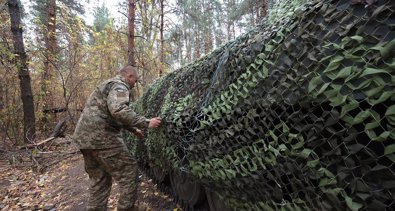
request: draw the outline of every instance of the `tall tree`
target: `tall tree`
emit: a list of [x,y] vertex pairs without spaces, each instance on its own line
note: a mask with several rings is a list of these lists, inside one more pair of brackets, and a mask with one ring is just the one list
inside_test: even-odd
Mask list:
[[226,22],[227,36],[227,40],[231,40],[231,39],[235,38],[235,19],[232,15],[232,12],[235,11],[236,7],[236,0],[226,0],[224,2],[226,10]]
[[94,18],[93,25],[93,30],[96,32],[102,32],[105,28],[105,27],[109,25],[111,21],[110,19],[110,15],[109,10],[105,5],[103,1],[103,4],[99,7],[95,7],[93,13]]
[[223,5],[220,3],[219,2],[215,8],[214,14],[215,22],[214,30],[215,42],[215,46],[220,46],[224,41],[225,43],[225,36],[223,30],[223,23],[224,25],[223,16]]
[[160,0],[160,39],[161,45],[160,43],[161,48],[160,53],[160,63],[159,76],[162,76],[164,67],[165,52],[164,51],[164,39],[163,35],[164,27],[164,0]]
[[202,21],[203,27],[202,25],[204,36],[204,53],[206,54],[213,49],[214,45],[213,38],[213,31],[215,26],[214,19],[214,11],[215,11],[217,7],[221,7],[218,1],[214,0],[203,0],[202,3],[202,7],[205,15],[203,17]]
[[199,26],[200,25],[197,21],[195,24],[194,31],[194,59],[196,60],[200,58],[201,54],[201,32],[202,34],[201,29]]
[[267,15],[269,3],[269,0],[262,0],[260,6],[258,6],[259,10],[258,8],[258,13],[257,17],[258,21],[260,20]]
[[231,16],[233,20],[241,20],[243,16],[249,16],[249,26],[252,27],[259,23],[264,16],[266,16],[268,7],[268,0],[254,1],[256,0],[243,0],[240,2],[235,2],[236,6],[237,5],[231,13]]
[[[223,14],[221,14],[223,1],[217,0],[200,0],[196,1],[186,0],[178,0],[177,3],[179,16],[182,17],[182,26],[184,38],[184,42],[186,54],[186,58],[187,62],[192,60],[192,54],[194,59],[198,59],[202,54],[206,54],[212,50],[215,45],[213,36],[216,36],[216,43],[220,43],[219,38],[221,37],[221,33],[222,22],[227,22],[224,19]],[[214,23],[218,21],[218,24]]]
[[44,57],[45,55],[44,64],[44,70],[42,80],[42,93],[44,96],[43,102],[43,106],[44,110],[52,109],[54,106],[53,92],[53,88],[49,85],[51,84],[55,69],[57,52],[56,33],[56,0],[47,0],[45,5],[44,22],[43,21],[44,26],[43,31],[44,29],[45,52]]
[[135,49],[134,42],[135,36],[134,32],[135,24],[135,14],[136,4],[134,0],[128,0],[128,64],[135,66],[136,62],[135,61],[135,54],[134,56]]
[[[186,48],[186,59],[185,63],[190,62],[192,59],[192,51],[191,38],[193,37],[192,34],[190,26],[190,23],[188,22],[188,18],[186,14],[187,13],[182,12],[182,17],[183,25],[182,23],[183,28],[184,40]],[[183,62],[182,64],[184,64]]]
[[56,100],[60,98],[53,93],[56,91],[56,84],[58,81],[58,74],[61,68],[59,65],[60,60],[59,47],[58,48],[59,43],[56,32],[60,27],[58,22],[58,18],[62,19],[64,17],[56,15],[58,14],[60,8],[68,8],[78,14],[83,14],[84,10],[78,0],[36,0],[33,4],[33,14],[38,21],[37,32],[39,32],[38,37],[42,39],[44,43],[38,42],[39,46],[42,46],[41,52],[43,52],[43,68],[41,84],[41,92],[40,96],[42,100],[42,110],[49,113],[43,115],[41,120],[42,120],[44,130],[49,129],[49,117],[50,111],[55,107],[59,107],[60,102]]
[[31,81],[29,71],[27,64],[27,57],[24,46],[23,37],[23,30],[21,26],[20,7],[18,0],[9,0],[8,5],[11,22],[11,29],[13,36],[14,52],[17,56],[15,59],[15,64],[18,69],[18,74],[20,81],[20,85],[21,97],[23,106],[24,120],[24,142],[26,143],[33,140],[35,137],[35,119],[34,106],[33,95],[31,85]]
[[[135,17],[136,21],[135,26],[135,39],[139,41],[135,43],[135,54],[134,54],[136,62],[142,72],[140,72],[141,80],[141,88],[143,88],[157,77],[161,69],[161,51],[160,28],[161,10],[160,1],[142,0],[140,1],[136,1],[136,10]],[[139,86],[136,88],[140,88]]]

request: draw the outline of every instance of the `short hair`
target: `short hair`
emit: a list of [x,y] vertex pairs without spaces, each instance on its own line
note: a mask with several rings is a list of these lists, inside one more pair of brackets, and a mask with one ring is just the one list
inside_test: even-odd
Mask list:
[[128,72],[132,72],[133,74],[137,76],[137,67],[129,65],[128,65],[126,66],[125,66],[119,70],[119,74],[122,75],[124,75],[128,73]]

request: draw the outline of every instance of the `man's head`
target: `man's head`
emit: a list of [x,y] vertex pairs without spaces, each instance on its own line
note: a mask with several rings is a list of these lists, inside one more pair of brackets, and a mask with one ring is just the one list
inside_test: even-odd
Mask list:
[[125,66],[119,70],[119,74],[122,76],[129,86],[131,88],[133,88],[138,79],[137,68],[132,66]]

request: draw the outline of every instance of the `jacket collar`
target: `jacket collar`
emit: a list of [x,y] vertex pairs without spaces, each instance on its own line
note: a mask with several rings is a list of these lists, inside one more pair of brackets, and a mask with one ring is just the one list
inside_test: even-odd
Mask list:
[[124,78],[120,75],[119,75],[115,76],[116,81],[117,80],[120,80],[122,82],[126,85],[128,85],[126,86],[130,89],[129,85],[128,84]]

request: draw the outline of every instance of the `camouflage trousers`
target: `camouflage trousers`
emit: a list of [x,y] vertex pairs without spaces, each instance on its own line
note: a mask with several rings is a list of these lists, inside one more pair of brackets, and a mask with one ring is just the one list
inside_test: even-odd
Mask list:
[[120,194],[117,206],[118,211],[132,210],[137,196],[137,162],[130,154],[126,147],[121,148],[101,149],[81,149],[85,162],[85,169],[89,177],[90,182],[89,191],[89,199],[87,207],[87,211],[101,211],[107,210],[107,202],[110,195],[112,184],[112,179],[115,179],[119,185]]

